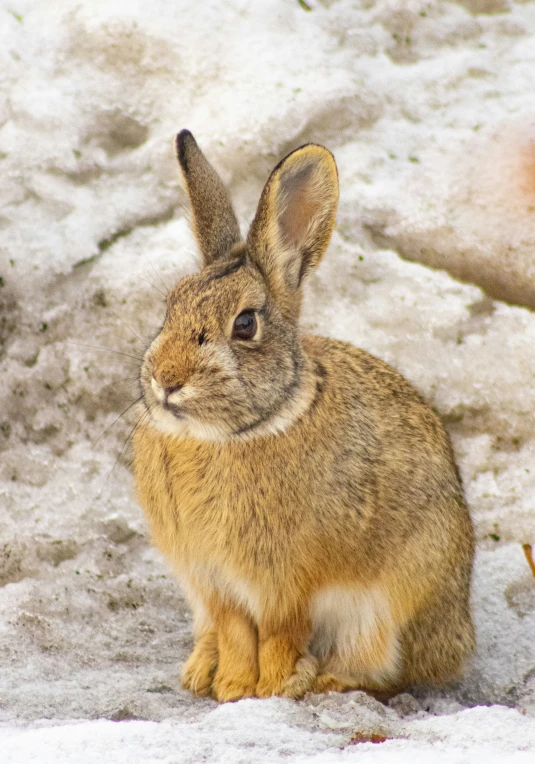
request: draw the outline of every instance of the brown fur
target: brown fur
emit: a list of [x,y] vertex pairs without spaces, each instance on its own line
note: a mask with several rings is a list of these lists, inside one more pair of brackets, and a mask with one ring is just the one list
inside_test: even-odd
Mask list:
[[[223,232],[220,240],[203,231],[216,177],[189,133],[179,135],[179,158],[189,192],[204,264],[200,273],[181,280],[170,294],[164,328],[146,354],[141,377],[148,416],[134,434],[135,472],[139,500],[146,511],[154,541],[181,579],[195,615],[195,647],[183,670],[183,685],[198,694],[211,694],[221,701],[280,694],[299,698],[305,691],[359,688],[386,694],[413,683],[442,682],[457,676],[475,644],[469,608],[469,589],[474,546],[473,531],[449,441],[439,421],[412,386],[386,363],[346,343],[300,334],[297,326],[303,276],[320,262],[334,225],[338,188],[334,158],[320,146],[303,146],[280,163],[266,184],[246,245],[240,242],[217,183],[217,221],[208,225]],[[252,341],[232,340],[233,320],[244,310],[255,310],[259,331]],[[187,145],[187,163],[181,158],[180,146]],[[174,391],[165,403],[163,390]]]

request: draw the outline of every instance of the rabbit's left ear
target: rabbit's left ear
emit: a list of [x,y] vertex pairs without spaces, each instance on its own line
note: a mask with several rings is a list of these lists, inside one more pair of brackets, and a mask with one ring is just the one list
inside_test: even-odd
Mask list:
[[294,299],[305,275],[318,265],[327,247],[335,224],[337,204],[339,195],[337,170],[333,155],[323,146],[308,144],[294,151],[279,163],[270,176],[262,193],[258,208],[247,238],[248,250],[278,298],[284,302]]
[[224,259],[229,256],[233,246],[241,241],[240,230],[229,195],[223,183],[198,146],[192,134],[187,130],[182,130],[177,136],[176,144],[178,160],[181,168],[190,201],[193,218],[193,228],[203,259],[204,265],[209,265],[220,259]]

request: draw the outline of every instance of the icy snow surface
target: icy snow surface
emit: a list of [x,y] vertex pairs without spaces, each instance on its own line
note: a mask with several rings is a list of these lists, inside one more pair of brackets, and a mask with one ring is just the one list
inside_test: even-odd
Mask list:
[[[434,0],[315,0],[309,12],[295,0],[155,0],[147,1],[8,0],[0,2],[0,369],[0,652],[0,757],[3,762],[268,762],[533,762],[535,753],[535,586],[520,545],[535,540],[535,318],[528,308],[535,306],[535,2],[464,0],[459,4]],[[419,387],[440,413],[452,436],[479,538],[473,601],[480,648],[462,682],[447,689],[404,694],[384,706],[360,693],[309,697],[300,702],[250,700],[224,706],[192,697],[177,684],[180,665],[191,647],[191,618],[177,585],[148,540],[145,521],[133,498],[125,442],[134,423],[124,411],[136,395],[137,358],[162,319],[165,287],[197,265],[171,144],[175,132],[188,126],[232,190],[244,228],[270,169],[288,151],[310,140],[326,144],[336,154],[342,183],[338,227],[323,265],[310,282],[304,328],[352,341],[392,363]],[[355,731],[388,737],[385,743],[347,744]]]

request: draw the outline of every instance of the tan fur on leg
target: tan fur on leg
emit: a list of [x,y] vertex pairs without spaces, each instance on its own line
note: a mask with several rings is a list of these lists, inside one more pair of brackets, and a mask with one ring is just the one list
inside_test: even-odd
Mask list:
[[257,634],[249,619],[238,610],[228,610],[219,613],[216,621],[218,629],[219,661],[213,684],[213,696],[221,702],[238,700],[242,698],[255,696],[255,690],[258,679]]
[[194,648],[183,668],[181,678],[182,686],[186,689],[190,690],[193,694],[201,696],[207,696],[211,694],[212,682],[218,663],[218,641],[216,632],[211,631],[202,634],[196,643]]
[[303,641],[296,633],[285,632],[266,635],[259,630],[259,666],[260,674],[256,692],[258,697],[269,697],[275,695],[283,695],[287,683],[295,672],[297,663],[305,651]]

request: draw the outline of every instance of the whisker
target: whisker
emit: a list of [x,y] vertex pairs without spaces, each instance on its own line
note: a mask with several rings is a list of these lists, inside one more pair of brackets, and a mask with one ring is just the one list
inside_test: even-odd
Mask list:
[[130,330],[143,345],[145,344],[144,340],[131,328],[115,311],[111,310],[111,311],[121,322],[124,326]]
[[115,460],[114,464],[103,485],[96,497],[97,500],[101,498],[103,492],[110,478],[113,474],[122,455],[131,439],[134,432],[149,415],[148,409],[143,412],[137,421],[134,425],[127,437],[123,446],[120,452]]
[[105,389],[113,385],[117,385],[122,384],[128,382],[134,382],[139,379],[138,375],[130,377],[122,378],[118,380],[114,380],[103,385],[95,391],[92,391],[92,394],[96,396]]
[[109,348],[97,346],[85,343],[80,343],[64,342],[63,344],[71,345],[74,346],[87,347],[124,356],[131,358],[137,361],[142,362],[143,358]]
[[116,423],[121,417],[135,405],[141,401],[143,397],[141,394],[138,398],[128,405],[116,419],[106,428],[92,445],[91,450],[95,449],[94,448],[101,439]]
[[167,295],[165,294],[150,281],[141,275],[140,277],[144,280],[152,287],[163,297],[165,302],[167,299]]
[[145,257],[146,260],[154,272],[155,274],[159,279],[163,286],[166,291],[166,294],[170,293],[169,292],[169,288],[164,282],[160,274],[158,273],[149,259],[144,253],[142,253],[143,257]]

